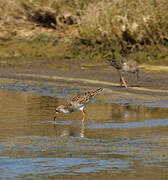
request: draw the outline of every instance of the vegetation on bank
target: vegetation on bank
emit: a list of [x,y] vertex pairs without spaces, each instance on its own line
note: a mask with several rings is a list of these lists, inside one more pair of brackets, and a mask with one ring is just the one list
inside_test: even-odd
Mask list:
[[125,57],[132,58],[141,63],[168,64],[168,13],[167,0],[137,0],[84,0],[49,0],[45,1],[41,0],[9,0],[1,3],[0,8],[0,20],[1,24],[0,29],[0,58],[16,58],[21,59],[25,58],[68,59],[93,59],[101,60],[112,57],[112,50],[115,49],[117,57]]

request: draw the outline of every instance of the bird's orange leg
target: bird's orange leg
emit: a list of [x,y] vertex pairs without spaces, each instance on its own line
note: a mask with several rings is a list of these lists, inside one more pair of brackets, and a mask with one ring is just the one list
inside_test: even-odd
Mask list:
[[125,80],[123,76],[121,76],[122,83],[123,83],[126,88],[128,87]]
[[82,110],[83,115],[82,124],[84,124],[85,118],[85,114],[86,114],[84,110]]

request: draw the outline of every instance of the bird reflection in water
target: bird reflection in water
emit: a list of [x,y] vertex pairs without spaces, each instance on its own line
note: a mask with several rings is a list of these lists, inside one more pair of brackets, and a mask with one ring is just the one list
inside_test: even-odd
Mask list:
[[85,137],[85,124],[83,123],[82,123],[80,128],[78,125],[65,125],[67,126],[63,125],[55,125],[54,123],[54,127],[56,134],[56,136],[65,137],[69,136],[72,137],[81,137],[81,138]]

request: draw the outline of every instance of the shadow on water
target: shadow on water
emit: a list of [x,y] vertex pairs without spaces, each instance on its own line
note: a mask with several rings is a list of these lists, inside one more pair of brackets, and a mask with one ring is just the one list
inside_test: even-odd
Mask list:
[[98,172],[100,180],[109,175],[117,179],[130,179],[130,177],[136,179],[140,173],[143,180],[148,178],[153,175],[153,179],[157,179],[168,176],[167,167],[168,169],[168,109],[164,108],[158,108],[117,104],[105,101],[94,101],[87,106],[86,111],[86,121],[83,127],[81,123],[82,116],[81,112],[77,112],[60,116],[54,123],[53,118],[56,106],[64,102],[64,98],[55,98],[47,96],[38,95],[11,91],[0,91],[0,105],[1,109],[0,114],[0,179],[21,178],[41,179],[50,177],[55,178],[75,178],[77,174],[79,177],[84,175],[91,180]]

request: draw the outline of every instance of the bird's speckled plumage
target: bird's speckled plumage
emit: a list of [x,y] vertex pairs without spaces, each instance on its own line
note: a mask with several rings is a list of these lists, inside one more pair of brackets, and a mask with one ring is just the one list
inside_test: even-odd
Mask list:
[[70,97],[67,102],[66,105],[68,106],[79,107],[84,105],[84,106],[99,93],[103,90],[102,88],[98,88],[98,89],[88,91],[81,93],[79,93],[75,95]]

